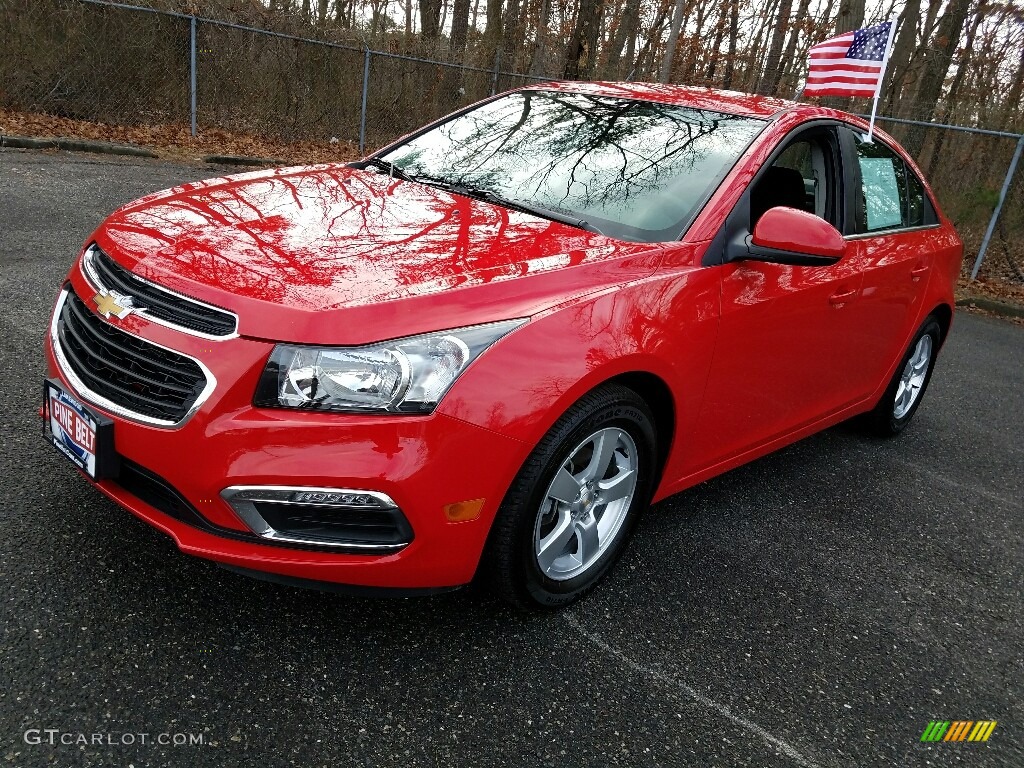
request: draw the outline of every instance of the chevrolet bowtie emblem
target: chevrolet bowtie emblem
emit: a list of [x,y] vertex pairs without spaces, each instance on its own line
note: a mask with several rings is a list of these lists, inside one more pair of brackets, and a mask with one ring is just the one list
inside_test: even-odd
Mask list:
[[108,320],[112,314],[121,320],[133,312],[144,308],[134,306],[132,297],[104,289],[97,293],[92,299],[96,305],[99,312]]

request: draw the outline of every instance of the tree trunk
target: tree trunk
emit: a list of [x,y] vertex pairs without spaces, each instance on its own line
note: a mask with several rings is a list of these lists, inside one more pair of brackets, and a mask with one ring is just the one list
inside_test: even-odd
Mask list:
[[734,73],[734,66],[737,48],[738,24],[738,16],[739,0],[731,0],[730,5],[729,36],[729,47],[725,73],[723,79],[723,88],[728,90],[732,88]]
[[763,69],[762,59],[768,46],[769,37],[768,32],[771,18],[777,18],[777,12],[782,0],[767,0],[760,8],[760,19],[755,32],[747,49],[747,56],[749,67],[746,73],[746,89],[753,92],[757,89]]
[[639,20],[640,0],[626,0],[622,15],[609,43],[606,71],[616,80],[623,75],[620,70],[623,50],[627,40],[635,37]]
[[792,9],[792,0],[781,0],[775,28],[773,32],[764,71],[758,87],[758,93],[764,95],[772,95],[776,93],[781,75],[781,58],[783,45],[788,31]]
[[865,13],[865,0],[841,0],[835,28],[837,34],[841,34],[858,29],[863,26]]
[[520,47],[518,43],[520,15],[520,0],[508,0],[508,5],[506,9],[503,24],[503,48],[502,58],[503,66],[510,71],[516,71],[516,54]]
[[[944,107],[938,122],[947,123],[950,115],[951,106],[957,102],[965,74],[971,62],[971,56],[977,32],[986,10],[984,0],[982,0],[976,12],[974,20],[968,32],[962,58],[959,63],[953,80],[946,95]],[[938,130],[934,140],[926,172],[929,176],[933,175],[937,163],[942,153],[946,131]]]
[[[1024,47],[1020,47],[1020,59],[1014,80],[1005,103],[1005,113],[1002,118],[1001,129],[1009,131],[1014,129],[1017,119],[1021,116],[1020,107],[1021,98],[1024,93]],[[1018,130],[1023,126],[1018,126]]]
[[634,62],[631,72],[636,73],[648,73],[653,69],[655,56],[655,46],[669,13],[669,0],[660,0],[658,11],[647,32],[644,43]]
[[[796,69],[797,62],[804,60],[803,56],[797,57],[797,47],[803,28],[807,25],[810,5],[810,0],[800,0],[795,21],[793,24],[785,52],[780,63],[781,75],[787,82],[787,93],[791,93],[790,84],[795,88],[795,77],[791,78]],[[775,92],[778,93],[778,82]]]
[[454,0],[451,36],[450,41],[453,60],[462,60],[464,51],[466,46],[469,24],[470,0]]
[[419,0],[419,5],[421,24],[421,33],[422,39],[430,41],[438,39],[440,32],[440,24],[441,0]]
[[927,11],[921,25],[921,29],[903,80],[907,88],[901,95],[897,112],[899,117],[910,119],[916,119],[920,117],[915,100],[915,92],[926,64],[926,56],[928,52],[928,42],[932,37],[937,25],[940,2],[926,2]]
[[[943,88],[944,80],[960,38],[968,13],[971,0],[950,0],[938,24],[931,48],[925,62],[924,70],[915,99],[921,112],[921,119],[926,122],[933,118],[938,100]],[[908,152],[916,158],[920,154],[924,140],[924,127],[915,125],[910,128],[903,143]]]
[[346,27],[348,19],[348,4],[343,0],[335,0],[334,10],[335,14],[335,23],[341,27]]
[[528,72],[532,76],[540,76],[544,68],[544,64],[551,0],[541,0],[541,4],[537,22],[535,35]]
[[668,83],[672,72],[673,61],[680,31],[683,20],[685,0],[676,0],[668,39],[659,75],[659,82],[664,83]]
[[575,26],[567,48],[564,74],[565,80],[588,79],[593,69],[596,56],[597,40],[601,13],[603,9],[603,0],[581,0]]
[[899,31],[895,39],[894,47],[888,65],[888,87],[884,104],[888,107],[886,111],[890,114],[895,113],[895,107],[905,88],[904,82],[915,45],[916,30],[920,9],[920,0],[906,0],[906,4],[901,18]]
[[697,18],[690,43],[687,50],[686,63],[683,75],[683,82],[689,83],[696,69],[701,48],[707,44],[703,37],[704,24],[707,19],[708,0],[701,0],[697,7]]
[[728,0],[724,0],[719,9],[719,16],[716,24],[715,39],[709,52],[709,59],[704,78],[705,82],[709,84],[713,81],[720,53],[720,48],[724,39],[726,27],[728,20]]
[[503,35],[502,24],[502,0],[486,0],[486,25],[483,37],[483,48],[487,67],[492,67],[496,62]]

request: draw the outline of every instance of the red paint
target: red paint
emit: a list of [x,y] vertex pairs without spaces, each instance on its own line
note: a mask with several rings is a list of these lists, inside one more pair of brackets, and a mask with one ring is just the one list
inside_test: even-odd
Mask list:
[[842,256],[846,249],[846,242],[840,232],[827,222],[811,213],[787,207],[777,207],[769,210],[760,218],[754,228],[752,241],[755,245],[803,254],[838,258]]
[[[203,361],[219,381],[211,397],[182,428],[166,431],[111,415],[118,452],[161,475],[215,525],[245,530],[218,493],[229,485],[272,484],[348,487],[385,492],[400,505],[416,533],[414,543],[394,556],[378,557],[303,551],[219,537],[171,519],[105,480],[99,489],[173,538],[184,552],[236,565],[306,578],[390,588],[462,585],[472,578],[501,499],[533,447],[572,403],[589,390],[617,376],[642,374],[670,391],[674,410],[657,424],[673,436],[656,499],[673,493],[874,406],[923,316],[942,306],[951,308],[963,247],[947,218],[931,229],[843,240],[820,219],[791,209],[765,215],[755,237],[781,247],[843,256],[831,267],[788,266],[751,261],[701,267],[709,243],[765,159],[790,130],[814,118],[835,118],[863,128],[865,122],[841,112],[760,97],[670,86],[610,84],[562,84],[539,86],[652,99],[772,119],[713,195],[680,243],[644,244],[622,242],[413,183],[334,165],[260,172],[196,183],[148,196],[117,211],[90,237],[126,267],[159,284],[238,313],[240,337],[212,343],[131,315],[115,325]],[[254,389],[274,342],[350,345],[511,318],[531,321],[494,345],[461,376],[432,416],[364,416],[252,408]],[[446,506],[485,498],[479,518],[455,523],[446,520]],[[77,265],[69,278],[81,296],[92,290]],[[47,342],[50,375],[62,378]]]

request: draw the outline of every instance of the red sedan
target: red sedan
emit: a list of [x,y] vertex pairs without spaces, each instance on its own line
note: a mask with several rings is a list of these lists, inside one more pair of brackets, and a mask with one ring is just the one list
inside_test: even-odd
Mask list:
[[106,495],[173,538],[181,550],[248,573],[286,582],[411,593],[458,587],[479,576],[524,608],[565,606],[593,586],[620,556],[644,507],[851,416],[882,436],[900,433],[918,408],[952,317],[962,245],[912,160],[892,139],[849,114],[780,100],[682,87],[614,84],[551,84],[512,91],[453,114],[356,163],[276,170],[210,180],[151,195],[115,211],[90,237],[58,296],[46,346],[50,377],[44,385],[44,417],[53,443]]

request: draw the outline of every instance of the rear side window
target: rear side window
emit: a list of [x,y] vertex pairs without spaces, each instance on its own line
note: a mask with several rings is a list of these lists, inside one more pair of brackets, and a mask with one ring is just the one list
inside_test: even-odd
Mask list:
[[853,131],[854,145],[856,151],[858,178],[854,198],[855,233],[860,234],[912,227],[933,223],[923,185],[899,155],[878,141],[867,143],[866,135]]

